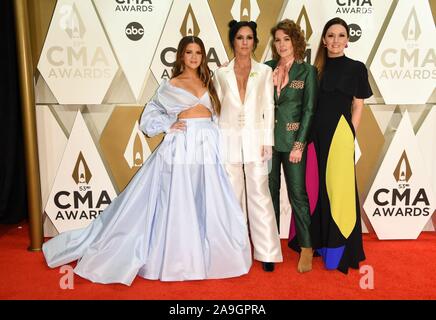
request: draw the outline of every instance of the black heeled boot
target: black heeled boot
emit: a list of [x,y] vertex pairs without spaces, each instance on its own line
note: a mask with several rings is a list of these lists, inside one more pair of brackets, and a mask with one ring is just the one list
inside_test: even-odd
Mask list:
[[270,272],[274,271],[274,263],[272,262],[262,262],[262,266],[264,271],[266,272]]

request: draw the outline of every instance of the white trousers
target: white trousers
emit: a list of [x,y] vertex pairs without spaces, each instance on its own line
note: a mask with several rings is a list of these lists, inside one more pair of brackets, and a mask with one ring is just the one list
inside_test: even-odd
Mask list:
[[253,242],[254,259],[264,262],[282,262],[283,260],[279,234],[268,183],[268,171],[267,162],[255,163],[251,162],[246,164],[236,164],[226,163],[226,170],[236,195],[247,218],[252,244]]

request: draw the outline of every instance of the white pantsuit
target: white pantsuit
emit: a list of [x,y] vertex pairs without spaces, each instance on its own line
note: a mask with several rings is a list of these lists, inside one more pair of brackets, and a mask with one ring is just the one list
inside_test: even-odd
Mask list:
[[247,217],[254,249],[254,259],[265,262],[282,262],[282,257],[279,234],[268,184],[268,171],[267,162],[262,160],[262,146],[274,146],[273,132],[274,126],[274,107],[272,73],[271,68],[252,59],[251,64],[251,70],[248,79],[244,103],[241,101],[234,71],[234,59],[228,65],[217,70],[214,77],[214,84],[221,103],[221,112],[219,120],[219,126],[222,132],[223,146],[223,157],[226,162],[226,169],[235,192]]

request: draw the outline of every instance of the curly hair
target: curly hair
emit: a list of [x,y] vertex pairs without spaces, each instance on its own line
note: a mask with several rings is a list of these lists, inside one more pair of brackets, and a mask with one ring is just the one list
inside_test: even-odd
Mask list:
[[273,39],[271,43],[272,54],[274,60],[279,60],[280,58],[275,46],[274,41],[275,37],[275,33],[279,30],[281,30],[290,37],[293,47],[294,52],[294,56],[297,61],[303,61],[305,53],[306,47],[306,42],[304,33],[301,29],[300,26],[293,21],[289,19],[284,19],[271,29],[271,35]]

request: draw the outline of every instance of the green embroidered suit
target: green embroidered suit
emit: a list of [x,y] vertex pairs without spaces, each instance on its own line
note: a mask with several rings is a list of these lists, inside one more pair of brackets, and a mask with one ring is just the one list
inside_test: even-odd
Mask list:
[[[277,91],[274,87],[275,109],[275,124],[274,133],[275,143],[274,147],[277,151],[284,152],[290,152],[296,142],[295,146],[305,145],[308,138],[309,132],[315,109],[316,103],[317,78],[316,69],[308,63],[302,62],[303,63],[294,62],[289,72],[289,83],[281,90],[280,97],[277,97]],[[274,70],[277,64],[275,60],[265,62]]]
[[[273,148],[272,167],[269,177],[269,185],[278,225],[280,225],[280,175],[282,164],[289,198],[296,225],[298,243],[300,247],[311,247],[309,228],[310,224],[310,209],[305,184],[306,158],[306,145],[309,135],[316,105],[317,78],[316,69],[308,63],[294,61],[289,71],[289,82],[281,91],[279,97],[274,87],[275,107],[275,121],[274,134],[275,144]],[[302,150],[303,154],[300,163],[290,163],[289,158],[291,150]],[[272,60],[265,63],[275,70],[278,61]]]

